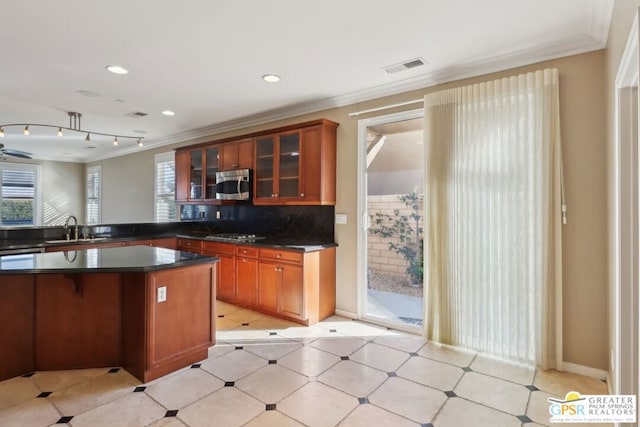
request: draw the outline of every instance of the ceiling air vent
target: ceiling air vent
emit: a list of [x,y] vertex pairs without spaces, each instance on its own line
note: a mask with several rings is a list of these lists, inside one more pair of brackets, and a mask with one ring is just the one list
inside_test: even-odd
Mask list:
[[128,117],[133,118],[139,118],[144,117],[148,115],[149,114],[137,111],[132,112],[125,115]]
[[426,65],[426,61],[422,58],[416,58],[414,59],[408,60],[401,63],[395,64],[388,66],[382,68],[389,74],[391,74],[399,72]]

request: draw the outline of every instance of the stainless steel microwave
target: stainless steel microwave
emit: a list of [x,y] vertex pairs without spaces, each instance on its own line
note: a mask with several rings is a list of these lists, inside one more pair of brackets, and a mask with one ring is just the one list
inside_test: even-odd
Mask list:
[[250,178],[251,174],[249,169],[240,169],[238,170],[224,171],[216,173],[216,199],[223,200],[250,200],[250,191],[251,183]]

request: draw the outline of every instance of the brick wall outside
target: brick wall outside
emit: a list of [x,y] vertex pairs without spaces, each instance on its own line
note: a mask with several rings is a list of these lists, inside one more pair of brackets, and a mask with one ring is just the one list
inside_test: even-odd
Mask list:
[[[384,238],[378,235],[374,235],[369,230],[368,237],[368,268],[379,273],[385,273],[389,275],[406,276],[406,269],[408,264],[402,255],[396,253],[388,248],[388,243],[391,242],[399,243],[397,238]],[[395,216],[394,209],[398,209],[400,215],[411,215],[411,209],[398,199],[398,195],[382,195],[380,196],[368,196],[368,214],[372,217],[377,212],[390,215]],[[370,230],[374,227],[372,220]],[[422,203],[420,203],[420,209],[422,209]]]

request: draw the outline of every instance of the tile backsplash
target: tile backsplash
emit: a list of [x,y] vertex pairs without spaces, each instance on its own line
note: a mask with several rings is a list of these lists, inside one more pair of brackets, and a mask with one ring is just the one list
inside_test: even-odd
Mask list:
[[201,228],[206,228],[206,232],[217,233],[235,232],[290,239],[304,239],[334,241],[334,216],[335,208],[331,206],[264,206],[242,205],[216,206],[206,205],[181,205],[180,210],[181,221],[194,221],[194,228],[201,222]]

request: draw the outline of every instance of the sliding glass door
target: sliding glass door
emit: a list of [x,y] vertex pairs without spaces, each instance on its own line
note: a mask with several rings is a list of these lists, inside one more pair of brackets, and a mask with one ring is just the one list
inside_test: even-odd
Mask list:
[[362,120],[359,123],[359,210],[360,214],[359,241],[359,283],[360,317],[378,323],[419,331],[423,324],[423,240],[424,236],[423,215],[423,109]]

